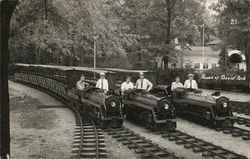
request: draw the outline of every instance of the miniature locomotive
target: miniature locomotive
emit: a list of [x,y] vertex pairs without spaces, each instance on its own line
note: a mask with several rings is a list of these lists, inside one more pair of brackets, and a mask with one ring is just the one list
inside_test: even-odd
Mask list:
[[[80,76],[84,72],[94,77],[98,76],[99,70],[89,68],[79,67],[56,66],[48,65],[43,65],[21,64],[15,64],[15,79],[18,81],[33,85],[50,92],[63,98],[63,99],[76,106],[81,110],[84,110],[93,115],[96,120],[102,125],[106,127],[121,127],[123,123],[123,117],[121,107],[121,103],[119,97],[118,97],[112,93],[105,93],[100,89],[94,87],[90,87],[81,91],[80,90],[76,90],[75,85]],[[95,83],[95,79],[93,79],[91,84]],[[96,73],[98,75],[92,75]]]
[[145,90],[131,89],[133,90],[129,90],[125,91],[124,99],[123,100],[125,112],[126,115],[128,120],[136,121],[140,121],[141,123],[156,127],[157,128],[163,128],[168,130],[172,130],[176,128],[176,121],[172,120],[176,117],[174,108],[171,102],[168,98],[164,97],[158,97],[151,93],[147,92],[143,91]]
[[235,118],[232,113],[229,101],[229,99],[225,97],[218,94],[213,94],[209,96],[203,96],[201,95],[201,91],[185,89],[186,88],[177,88],[177,89],[173,91],[173,103],[176,109],[176,111],[177,115],[183,118],[200,123],[203,125],[207,125],[217,127],[228,127],[233,126]]

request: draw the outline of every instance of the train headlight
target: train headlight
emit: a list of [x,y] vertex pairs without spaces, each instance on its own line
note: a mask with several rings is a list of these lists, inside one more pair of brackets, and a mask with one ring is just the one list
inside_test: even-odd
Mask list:
[[165,110],[169,109],[169,104],[164,104],[164,108]]
[[116,102],[112,101],[114,102],[111,102],[111,107],[114,107],[112,108],[116,107]]
[[227,107],[227,103],[226,102],[222,102],[222,105],[225,109]]
[[229,101],[228,103],[229,100],[228,99],[224,97],[221,97],[217,99],[217,106],[216,106],[218,111],[221,112],[227,112],[230,108]]

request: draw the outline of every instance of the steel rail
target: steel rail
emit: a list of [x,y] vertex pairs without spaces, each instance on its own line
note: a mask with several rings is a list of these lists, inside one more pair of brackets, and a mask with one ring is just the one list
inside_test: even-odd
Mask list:
[[22,81],[18,81],[20,82],[31,87],[35,88],[48,94],[55,98],[66,105],[70,107],[68,107],[75,115],[76,121],[78,117],[80,124],[80,144],[79,149],[77,155],[77,159],[80,159],[81,158],[81,154],[83,142],[83,124],[81,115],[77,109],[73,106],[69,100],[62,96],[53,92],[42,87],[34,84]]
[[[235,153],[231,151],[224,149],[218,146],[212,144],[201,139],[199,139],[195,137],[182,132],[177,130],[173,131],[175,132],[162,131],[161,133],[162,137],[169,137],[171,136],[179,140],[183,141],[183,144],[189,144],[193,146],[191,147],[196,147],[201,149],[205,152],[208,152],[214,155],[211,156],[216,156],[224,159],[228,159],[228,155],[233,155],[235,157],[245,159],[247,158],[243,156]],[[223,153],[216,152],[214,151],[219,151],[226,152],[226,154],[224,156]],[[210,147],[211,148],[206,148],[206,147]],[[167,135],[169,136],[164,136]],[[215,150],[212,150],[213,149]]]
[[99,159],[99,141],[98,132],[95,124],[93,120],[92,119],[92,124],[94,128],[95,135],[96,143],[96,159]]
[[165,153],[169,156],[175,159],[180,159],[180,158],[169,152],[165,149],[160,147],[160,146],[157,145],[152,143],[153,142],[149,141],[146,139],[142,137],[137,134],[136,134],[127,128],[123,128],[125,127],[122,128],[117,130],[118,129],[115,129],[109,128],[108,131],[111,132],[115,133],[116,135],[120,136],[131,143],[138,147],[140,149],[147,153],[151,156],[158,159],[161,159],[161,157],[155,154],[149,150],[145,148],[128,137],[127,137],[118,131],[121,131],[125,133],[129,133],[130,135],[134,136],[140,140],[144,141],[143,142],[148,144],[158,149],[164,153]]

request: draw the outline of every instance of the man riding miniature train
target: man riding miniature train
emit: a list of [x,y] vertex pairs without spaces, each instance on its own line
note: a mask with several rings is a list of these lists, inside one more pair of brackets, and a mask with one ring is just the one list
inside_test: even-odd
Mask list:
[[139,78],[136,82],[135,88],[138,89],[142,89],[146,91],[147,92],[148,92],[152,89],[153,85],[149,80],[144,77],[144,73],[142,72],[139,73]]
[[180,78],[181,77],[177,76],[176,75],[175,82],[172,82],[171,87],[171,89],[172,91],[176,89],[177,88],[182,88],[182,87],[189,89],[193,89],[197,90],[198,89],[197,82],[193,79],[194,75],[192,74],[188,74],[188,78],[185,82],[183,87],[183,84],[180,82]]

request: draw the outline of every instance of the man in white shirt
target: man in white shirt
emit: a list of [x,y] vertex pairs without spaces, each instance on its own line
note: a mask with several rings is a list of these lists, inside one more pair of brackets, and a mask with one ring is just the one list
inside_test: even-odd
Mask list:
[[140,72],[139,76],[141,77],[136,81],[136,83],[135,88],[140,89],[142,89],[146,91],[150,91],[152,89],[153,85],[150,81],[144,78],[144,76],[143,72]]
[[106,94],[109,89],[108,82],[105,78],[105,73],[101,72],[103,73],[100,73],[100,79],[97,81],[96,86],[98,88],[103,89]]
[[198,89],[197,82],[193,79],[194,75],[192,74],[188,74],[188,79],[185,81],[184,86],[186,88],[194,89]]
[[89,85],[89,84],[84,81],[85,79],[84,75],[81,75],[81,77],[79,81],[77,81],[76,87],[78,90],[82,90]]
[[134,87],[133,82],[132,84],[130,76],[127,76],[126,79],[126,81],[122,83],[121,87],[121,91],[123,95],[124,93],[124,91],[131,89],[135,88]]
[[177,88],[183,87],[183,85],[180,81],[180,77],[178,76],[176,76],[175,81],[176,82],[172,82],[171,89],[172,91]]

